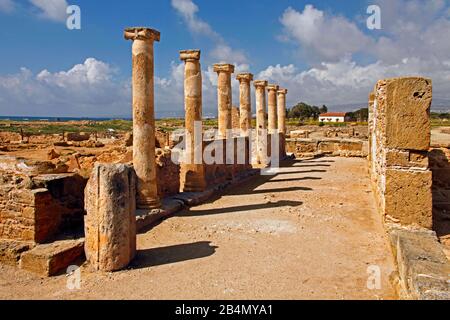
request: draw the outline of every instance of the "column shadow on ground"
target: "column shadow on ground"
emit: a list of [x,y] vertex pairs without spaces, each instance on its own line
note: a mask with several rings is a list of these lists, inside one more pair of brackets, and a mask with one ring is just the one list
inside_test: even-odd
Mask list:
[[283,188],[264,189],[258,190],[236,190],[235,193],[232,189],[226,194],[229,195],[245,195],[252,194],[273,193],[289,192],[296,191],[313,191],[313,189],[308,187],[287,187]]
[[204,258],[212,255],[216,252],[217,246],[212,246],[210,241],[203,241],[199,242],[163,247],[140,250],[138,250],[135,258],[130,265],[130,269],[138,269],[158,266],[196,259]]
[[261,209],[265,209],[283,207],[287,206],[294,207],[300,206],[304,203],[300,201],[287,201],[282,200],[282,201],[273,202],[257,204],[250,205],[246,205],[231,207],[201,210],[195,210],[195,207],[180,213],[179,216],[188,217],[200,216],[220,214],[229,213],[236,213]]
[[293,182],[298,181],[315,180],[321,180],[324,178],[318,177],[304,177],[300,178],[295,178],[277,179],[272,179],[266,182],[269,182],[267,183],[284,182]]
[[331,165],[327,164],[312,164],[300,165],[294,164],[293,167],[298,168],[307,168],[324,167],[331,167]]

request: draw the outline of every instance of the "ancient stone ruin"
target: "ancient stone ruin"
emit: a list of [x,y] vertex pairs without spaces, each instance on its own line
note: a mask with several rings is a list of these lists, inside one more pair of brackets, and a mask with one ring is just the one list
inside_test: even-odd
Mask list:
[[430,145],[430,120],[429,115],[432,96],[432,87],[430,79],[416,78],[399,78],[379,81],[374,90],[374,100],[370,107],[371,111],[371,116],[369,132],[371,173],[378,202],[382,214],[404,224],[416,223],[421,226],[427,228],[432,228],[432,200],[431,196],[432,174],[429,169],[428,152]]
[[[217,74],[217,101],[218,119],[217,134],[206,135],[203,123],[201,50],[183,50],[178,53],[184,64],[184,130],[177,139],[155,129],[154,80],[154,41],[160,41],[160,33],[154,29],[137,27],[124,29],[124,38],[132,41],[132,86],[133,132],[124,138],[126,142],[102,154],[83,157],[72,153],[66,160],[54,149],[47,153],[48,162],[15,157],[0,157],[1,184],[0,193],[0,261],[46,276],[57,275],[84,257],[92,271],[111,272],[126,269],[137,255],[137,232],[185,208],[199,204],[224,189],[247,180],[282,161],[292,159],[315,159],[328,156],[367,158],[376,201],[390,238],[399,270],[396,280],[403,295],[415,299],[440,298],[447,296],[445,274],[448,270],[448,262],[442,253],[436,235],[430,230],[444,230],[440,222],[448,220],[450,171],[448,147],[430,147],[430,109],[432,98],[432,84],[430,79],[414,77],[379,80],[369,98],[369,128],[326,129],[322,136],[314,136],[314,130],[291,130],[286,122],[286,98],[288,91],[263,79],[254,81],[252,73],[240,73],[235,77],[239,82],[239,107],[233,107],[231,78],[236,68],[231,64],[214,64],[213,69]],[[102,144],[96,134],[94,139],[88,134],[65,134],[55,138],[55,145],[82,144],[87,148]],[[252,128],[252,81],[255,88],[256,128]],[[119,159],[113,157],[115,151],[123,156]]]

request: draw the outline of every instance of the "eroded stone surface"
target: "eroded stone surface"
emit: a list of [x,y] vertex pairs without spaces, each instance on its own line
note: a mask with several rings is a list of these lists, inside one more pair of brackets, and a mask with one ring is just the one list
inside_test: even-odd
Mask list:
[[240,122],[241,136],[245,137],[249,136],[249,131],[251,128],[252,115],[251,106],[251,91],[250,84],[253,79],[253,74],[249,73],[242,73],[237,75],[237,80],[239,81],[240,85]]
[[21,255],[20,266],[23,269],[46,277],[55,275],[64,270],[73,263],[74,263],[84,255],[84,242],[83,238],[78,240],[69,240],[57,241],[53,243],[40,245],[31,250],[26,252]]
[[160,206],[156,181],[155,146],[155,131],[154,90],[154,53],[153,45],[154,41],[159,41],[161,34],[157,31],[149,28],[138,27],[125,29],[124,36],[126,40],[133,40],[132,51],[132,86],[133,108],[133,162],[138,181],[137,194],[137,207],[145,209],[152,208],[156,208]]
[[272,84],[267,85],[268,97],[268,130],[270,134],[274,134],[274,133],[278,132],[277,123],[277,92],[280,86]]
[[267,162],[267,151],[268,145],[267,141],[266,120],[266,88],[269,82],[262,80],[256,80],[254,81],[256,100],[256,160],[257,164],[265,165]]
[[432,199],[431,195],[432,177],[429,167],[427,152],[430,146],[430,118],[429,114],[432,95],[431,80],[423,78],[411,77],[413,78],[397,78],[378,81],[373,94],[369,96],[370,170],[379,208],[382,214],[390,217],[404,224],[416,224],[428,228],[432,228]]
[[201,135],[202,131],[202,78],[200,60],[200,50],[186,50],[180,52],[180,59],[185,62],[184,81],[185,122],[187,136],[186,141],[186,155],[185,160],[181,166],[181,190],[186,191],[202,191],[206,189],[205,170],[202,157],[203,153],[203,143]]
[[217,85],[218,95],[218,124],[219,136],[223,138],[227,137],[227,130],[232,129],[232,121],[231,117],[232,99],[231,74],[234,73],[234,66],[230,64],[214,64],[214,72],[218,73],[218,81]]
[[7,265],[16,266],[20,259],[22,253],[29,250],[35,246],[32,242],[27,242],[11,240],[0,240],[0,263],[7,264]]
[[85,218],[85,234],[86,240],[85,249],[87,260],[94,269],[104,271],[112,271],[119,270],[127,266],[134,257],[136,252],[136,243],[135,198],[136,190],[135,186],[136,180],[134,169],[130,166],[121,164],[117,165],[96,164],[91,177],[86,188],[86,195],[85,206],[87,214]]
[[393,225],[388,226],[392,246],[397,263],[399,272],[400,292],[403,298],[409,299],[428,300],[446,300],[450,299],[450,284],[448,280],[450,272],[450,264],[443,251],[434,232],[424,229],[403,228]]

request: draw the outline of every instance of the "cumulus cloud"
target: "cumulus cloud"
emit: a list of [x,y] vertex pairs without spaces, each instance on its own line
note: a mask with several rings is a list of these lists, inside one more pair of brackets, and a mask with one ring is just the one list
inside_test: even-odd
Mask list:
[[62,22],[66,21],[67,17],[66,11],[68,6],[67,0],[29,0],[31,4],[35,6],[39,11],[39,16],[50,20]]
[[68,116],[85,116],[126,115],[130,114],[130,82],[121,82],[115,79],[115,69],[103,62],[89,57],[81,64],[77,64],[67,71],[53,72],[44,70],[34,75],[30,70],[23,68],[16,74],[0,77],[0,95],[4,99],[0,105],[0,113],[4,115]]
[[[22,68],[15,74],[0,77],[0,114],[6,115],[41,116],[106,117],[110,116],[123,117],[131,117],[131,79],[119,80],[120,71],[105,62],[92,58],[88,58],[83,63],[77,64],[67,70],[53,72],[45,70],[35,73],[26,68]],[[157,117],[184,117],[184,62],[172,62],[167,77],[161,77],[155,74],[155,109]],[[217,115],[217,75],[211,66],[202,70],[203,84],[203,114],[208,117]],[[233,78],[232,82],[233,92],[233,101],[238,104],[239,82]],[[249,66],[245,64],[236,65],[236,72],[249,71]]]
[[211,57],[217,61],[215,62],[240,63],[244,63],[248,60],[243,50],[235,49],[228,45],[221,35],[217,32],[205,21],[198,17],[199,7],[191,0],[171,0],[172,6],[183,19],[192,34],[207,36],[211,40],[215,43],[215,47],[211,53]]
[[0,12],[10,13],[10,12],[14,11],[15,5],[13,1],[11,0],[0,0]]
[[287,37],[299,43],[307,55],[320,59],[324,59],[328,61],[337,61],[343,57],[362,50],[371,42],[371,39],[358,29],[356,25],[343,17],[337,16],[327,16],[324,12],[317,9],[310,5],[306,5],[302,13],[290,7],[284,11],[280,21],[285,30]]
[[[390,77],[419,75],[433,78],[435,98],[450,100],[450,67],[448,53],[450,49],[450,19],[446,12],[450,6],[443,0],[409,0],[380,0],[375,2],[381,7],[382,17],[382,32],[372,32],[364,30],[365,24],[359,28],[356,23],[338,15],[334,16],[308,5],[301,12],[291,8],[286,9],[280,19],[284,32],[284,38],[295,42],[303,55],[310,63],[308,70],[297,70],[296,65],[270,66],[258,75],[278,82],[290,89],[291,104],[301,100],[317,104],[322,103],[337,105],[363,102],[367,100],[367,95],[378,79]],[[358,59],[362,54],[366,59]]]

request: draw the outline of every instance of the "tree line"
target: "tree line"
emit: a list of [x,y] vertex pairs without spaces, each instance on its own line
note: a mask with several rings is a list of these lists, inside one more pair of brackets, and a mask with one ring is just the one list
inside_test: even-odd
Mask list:
[[[315,106],[302,102],[301,102],[290,108],[287,111],[287,117],[291,119],[295,119],[306,120],[310,119],[314,120],[318,120],[320,115],[328,112],[328,108],[326,105],[322,105],[322,107]],[[362,108],[356,111],[347,113],[347,117],[349,121],[355,121],[364,122],[368,121],[368,108]]]

